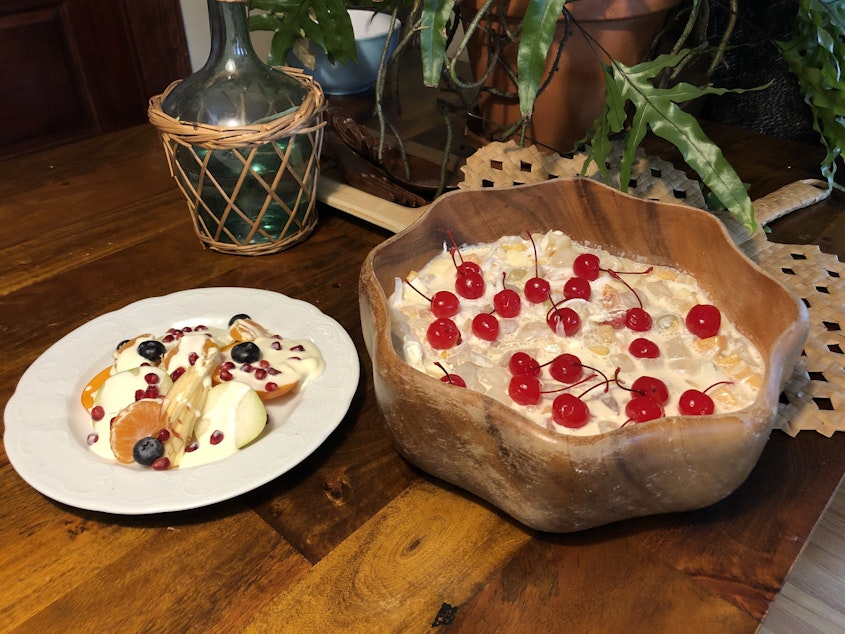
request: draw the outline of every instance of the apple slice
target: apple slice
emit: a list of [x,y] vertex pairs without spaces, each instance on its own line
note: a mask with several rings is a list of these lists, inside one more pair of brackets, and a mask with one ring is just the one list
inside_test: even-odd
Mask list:
[[246,384],[236,380],[218,383],[209,391],[202,415],[195,428],[194,433],[201,446],[209,441],[205,437],[218,430],[226,434],[233,434],[236,448],[241,448],[256,439],[266,426],[267,414],[264,402],[256,391]]

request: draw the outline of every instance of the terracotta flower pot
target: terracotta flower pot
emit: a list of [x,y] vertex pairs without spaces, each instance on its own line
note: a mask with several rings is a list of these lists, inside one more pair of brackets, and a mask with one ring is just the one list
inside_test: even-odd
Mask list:
[[[598,44],[591,43],[578,28],[573,25],[559,64],[549,84],[537,98],[528,136],[530,140],[562,153],[570,151],[576,141],[584,137],[601,111],[604,101],[604,78],[597,51],[602,50],[628,66],[643,61],[669,10],[681,0],[582,0],[569,3],[565,7]],[[515,99],[484,93],[479,104],[481,117],[486,120],[484,134],[493,139],[498,130],[517,121],[520,117],[519,102]],[[473,76],[482,77],[488,65],[488,37],[482,29],[477,29],[471,38],[468,49]],[[516,93],[516,88],[502,67],[497,67],[487,84],[501,92]],[[555,53],[566,31],[566,20],[560,19],[545,67],[544,80],[551,70]],[[506,15],[510,25],[516,25],[520,22],[528,4],[527,0],[515,0],[509,3]],[[465,26],[483,5],[482,0],[465,0],[462,4],[462,16]],[[509,42],[500,55],[511,68],[516,69],[518,44]],[[601,52],[605,62],[610,60]],[[495,3],[491,11],[496,12]]]

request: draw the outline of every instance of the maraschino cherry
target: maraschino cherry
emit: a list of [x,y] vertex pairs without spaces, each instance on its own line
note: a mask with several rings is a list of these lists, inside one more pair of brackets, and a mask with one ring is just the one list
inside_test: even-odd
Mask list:
[[458,295],[467,299],[477,299],[484,295],[485,287],[485,283],[480,266],[474,262],[465,261],[451,233],[447,232],[453,244],[450,253],[457,272],[455,284],[455,290]]
[[[646,332],[650,330],[652,326],[652,318],[648,312],[644,310],[641,297],[621,276],[620,272],[609,269],[607,271],[612,278],[622,283],[633,293],[637,300],[638,306],[627,309],[625,316],[625,325],[631,330],[635,332]],[[650,273],[654,267],[648,267],[645,271],[629,272],[623,273],[629,275],[642,275]]]
[[582,278],[588,281],[593,281],[598,278],[600,271],[600,260],[595,254],[589,253],[583,253],[576,257],[573,263],[573,272],[575,276]]
[[603,377],[602,381],[593,385],[577,396],[566,391],[555,398],[552,404],[552,419],[557,424],[569,428],[576,429],[582,427],[589,421],[591,411],[583,399],[590,391],[602,387],[606,392],[611,381],[604,373],[599,371],[578,382],[577,384],[586,382],[594,378],[599,374]]
[[664,382],[658,378],[646,375],[642,375],[635,380],[631,386],[632,391],[644,396],[648,396],[652,398],[660,404],[664,405],[668,402],[669,398],[668,388]]
[[515,376],[539,376],[541,369],[540,364],[530,355],[522,351],[517,351],[511,355],[508,364],[508,368],[511,374]]
[[535,267],[535,276],[527,281],[524,287],[524,294],[527,300],[533,303],[541,303],[545,301],[549,298],[551,290],[550,283],[539,275],[539,267],[536,244],[530,231],[526,231],[528,238],[531,242],[534,251]]
[[564,353],[554,358],[549,366],[549,371],[552,377],[559,382],[569,384],[580,380],[583,374],[584,367],[579,358],[574,354]]
[[629,353],[636,358],[658,358],[660,355],[660,351],[658,345],[649,339],[643,338],[635,338],[629,345]]
[[439,318],[443,317],[446,318],[454,316],[459,312],[460,306],[458,297],[452,292],[445,290],[436,291],[431,297],[427,296],[414,286],[409,280],[405,279],[406,284],[425,299],[429,301],[432,313]]
[[570,393],[566,392],[556,396],[552,404],[552,417],[555,423],[567,428],[576,429],[583,427],[589,421],[590,413],[588,407],[581,398]]
[[[507,318],[513,318],[518,316],[521,311],[521,300],[519,294],[513,290],[506,287],[494,294],[493,301],[495,312],[502,317]],[[506,273],[503,273],[503,284],[505,277]]]
[[498,336],[500,329],[499,321],[492,313],[479,313],[473,318],[471,326],[473,334],[481,339],[493,342]]
[[690,332],[702,339],[708,338],[714,336],[719,332],[721,321],[721,313],[717,307],[707,304],[699,304],[692,307],[686,316],[685,321],[687,327]]
[[715,405],[713,399],[706,393],[711,389],[722,384],[731,384],[728,380],[711,385],[702,391],[694,389],[689,389],[682,393],[679,400],[679,412],[683,415],[709,415],[714,413],[715,409]]
[[440,380],[441,382],[448,383],[455,386],[465,388],[467,387],[464,379],[458,375],[453,373],[448,372],[444,366],[439,362],[433,363],[438,367],[444,372],[444,376]]
[[580,328],[581,322],[580,317],[577,312],[568,306],[558,307],[555,303],[547,314],[546,320],[547,324],[552,331],[559,335],[572,336],[576,334]]
[[512,376],[509,384],[508,393],[511,399],[518,404],[523,405],[535,405],[540,402],[541,394],[541,382],[537,376],[527,375]]
[[453,320],[449,318],[438,318],[431,323],[428,327],[426,335],[428,341],[432,348],[440,350],[448,349],[458,344],[461,340],[461,335],[457,326]]
[[665,416],[663,406],[650,396],[636,396],[627,403],[625,410],[626,414],[629,418],[623,425],[630,421],[637,423],[642,423]]
[[580,299],[589,300],[591,296],[591,286],[588,280],[582,277],[571,277],[564,285],[563,292],[565,299]]

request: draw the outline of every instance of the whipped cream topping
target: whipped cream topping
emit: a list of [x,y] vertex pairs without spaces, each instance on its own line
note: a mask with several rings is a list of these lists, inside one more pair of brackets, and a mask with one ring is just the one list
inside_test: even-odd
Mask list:
[[[759,350],[723,315],[717,335],[702,339],[689,331],[684,321],[692,306],[711,303],[692,276],[669,267],[651,265],[578,244],[558,230],[535,236],[537,257],[527,236],[509,236],[490,244],[462,246],[456,259],[479,263],[485,282],[484,294],[477,299],[460,298],[460,311],[452,318],[461,333],[460,343],[445,350],[432,348],[425,332],[434,319],[429,299],[437,290],[455,291],[456,265],[448,246],[419,271],[410,273],[406,282],[398,279],[390,299],[392,328],[406,363],[433,377],[442,379],[444,371],[462,377],[467,386],[509,405],[539,425],[561,433],[590,435],[608,432],[631,422],[624,409],[634,394],[628,389],[639,376],[657,377],[667,385],[670,400],[664,405],[665,416],[679,415],[679,396],[690,387],[705,392],[713,399],[716,413],[739,410],[752,403],[762,382],[763,364]],[[515,352],[526,352],[540,364],[541,398],[535,406],[515,404],[508,391],[512,376],[507,364]],[[551,284],[551,300],[574,310],[580,319],[580,328],[571,336],[553,332],[545,320],[552,306],[551,301],[534,304],[527,300],[523,291],[526,282],[537,274]],[[472,319],[481,312],[494,313],[493,296],[505,287],[520,293],[521,309],[517,318],[498,317],[500,332],[493,342],[472,334]],[[597,255],[602,269],[592,282],[590,299],[563,299],[563,285],[574,276],[573,263],[582,252]],[[579,429],[562,426],[552,419],[552,402],[563,390],[582,397],[590,411],[589,421]],[[576,355],[584,367],[584,376],[594,378],[570,387],[550,377],[548,363],[563,353]],[[641,306],[653,318],[650,330],[636,333],[625,326],[625,310]],[[637,358],[628,349],[637,338],[646,338],[660,349],[658,358]]]

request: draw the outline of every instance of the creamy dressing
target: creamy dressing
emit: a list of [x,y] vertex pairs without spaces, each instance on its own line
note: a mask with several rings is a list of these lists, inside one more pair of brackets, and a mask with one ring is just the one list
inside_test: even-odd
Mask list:
[[[325,363],[318,348],[312,341],[289,339],[273,334],[254,322],[240,319],[236,324],[238,341],[232,335],[232,329],[215,329],[202,326],[180,330],[172,329],[158,338],[147,332],[127,341],[117,348],[108,378],[95,390],[89,414],[94,433],[89,438],[89,446],[97,456],[114,460],[110,445],[110,421],[124,408],[135,401],[137,392],[149,388],[148,375],[154,374],[159,397],[165,396],[178,376],[198,359],[215,358],[219,364],[232,359],[226,352],[239,341],[250,340],[260,348],[262,363],[274,369],[274,374],[265,380],[256,378],[257,361],[251,370],[243,368],[243,363],[234,369],[232,378],[213,387],[209,378],[206,385],[209,392],[199,420],[194,429],[193,448],[182,456],[179,466],[183,468],[217,461],[233,454],[258,436],[266,424],[266,410],[258,392],[263,390],[269,378],[299,389],[324,371]],[[159,341],[165,351],[160,360],[152,361],[138,354],[138,345],[146,341]],[[96,408],[102,408],[102,412],[92,415]]]
[[[573,336],[554,333],[545,321],[552,303],[531,304],[522,292],[526,281],[535,276],[534,248],[526,237],[510,236],[491,244],[464,246],[459,251],[464,260],[480,264],[486,284],[483,297],[473,300],[460,298],[460,312],[452,318],[462,334],[460,344],[445,350],[435,350],[426,339],[427,328],[434,319],[429,301],[398,279],[390,300],[394,333],[401,342],[401,352],[407,363],[437,379],[444,376],[444,370],[434,364],[438,361],[449,374],[457,374],[472,388],[515,408],[537,424],[562,433],[592,435],[616,429],[628,420],[624,407],[633,394],[626,390],[641,375],[656,377],[667,385],[671,400],[664,406],[666,416],[678,415],[678,399],[683,391],[693,388],[704,391],[715,400],[716,413],[737,410],[752,404],[762,381],[762,356],[723,314],[719,334],[702,340],[687,330],[685,314],[696,304],[711,303],[692,276],[668,267],[649,265],[578,244],[557,230],[535,237],[540,276],[550,282],[552,300],[563,301],[563,285],[574,276],[573,262],[581,252],[598,255],[603,272],[591,283],[591,298],[570,300],[557,304],[575,310],[582,324]],[[542,365],[564,353],[575,354],[583,364],[599,371],[593,381],[565,389],[578,397],[593,384],[617,374],[622,387],[611,383],[606,391],[599,386],[582,397],[591,413],[588,423],[577,430],[554,423],[551,412],[552,402],[565,386],[551,377],[547,366],[540,373],[544,393],[538,405],[517,405],[507,393],[512,376],[507,366],[512,354],[520,350],[530,355]],[[515,318],[498,317],[501,332],[492,343],[472,334],[472,318],[479,313],[493,311],[493,296],[505,287],[521,294],[521,313]],[[445,245],[443,251],[407,280],[429,298],[438,290],[453,291],[457,269]],[[636,333],[623,325],[626,310],[640,305],[653,317],[651,330]],[[657,344],[661,353],[657,359],[637,358],[627,351],[632,340],[643,337]],[[618,280],[607,271],[619,272]]]

